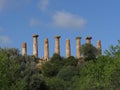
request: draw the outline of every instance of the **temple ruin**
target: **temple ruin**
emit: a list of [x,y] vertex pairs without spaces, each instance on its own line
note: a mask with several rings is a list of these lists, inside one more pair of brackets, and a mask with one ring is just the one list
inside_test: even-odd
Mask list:
[[[49,56],[49,42],[48,38],[45,38],[44,41],[44,55],[42,59],[42,60],[47,61],[48,61],[50,57]],[[35,34],[31,37],[33,37],[33,57],[34,55],[37,59],[38,57],[38,36],[40,35]],[[76,37],[76,58],[79,59],[81,58],[81,54],[80,50],[81,44],[81,37]],[[60,40],[61,36],[57,36],[53,37],[55,38],[55,53],[60,55]],[[66,39],[66,58],[70,57],[71,55],[71,50],[70,39]],[[25,56],[27,55],[27,44],[28,43],[24,42],[22,44],[22,55]],[[98,56],[102,55],[101,42],[102,41],[98,40],[96,46],[97,44],[96,48],[98,49],[98,54],[97,52]],[[87,44],[91,44],[91,41],[92,37],[86,37],[86,42]]]

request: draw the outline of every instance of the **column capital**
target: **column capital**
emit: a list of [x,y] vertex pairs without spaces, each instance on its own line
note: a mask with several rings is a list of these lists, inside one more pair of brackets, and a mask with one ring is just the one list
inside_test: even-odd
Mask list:
[[58,39],[62,37],[60,36],[56,36],[53,38],[57,38]]
[[93,38],[89,36],[85,38],[87,39],[85,40],[91,40]]
[[36,34],[33,34],[32,37],[38,37],[40,35]]
[[77,36],[76,39],[81,39],[81,37]]

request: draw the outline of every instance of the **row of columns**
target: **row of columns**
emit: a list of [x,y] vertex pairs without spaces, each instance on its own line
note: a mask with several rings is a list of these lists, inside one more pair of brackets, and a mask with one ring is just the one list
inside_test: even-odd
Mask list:
[[[33,54],[37,59],[38,57],[38,35],[34,34],[36,35],[33,35]],[[49,42],[47,38],[45,39],[44,40],[44,58],[42,59],[47,60],[49,59]],[[78,58],[78,60],[81,56],[80,48],[81,46],[81,37],[76,37],[76,58]],[[60,36],[56,36],[54,37],[55,39],[55,52],[56,54],[60,54]],[[66,56],[67,58],[71,56],[70,40],[68,38],[66,41]],[[24,42],[22,45],[22,54],[24,57],[27,53],[27,44]],[[97,42],[98,55],[99,55],[103,54],[101,52],[101,41],[100,40],[98,41]],[[91,44],[91,41],[92,37],[86,37],[86,42],[87,44]]]

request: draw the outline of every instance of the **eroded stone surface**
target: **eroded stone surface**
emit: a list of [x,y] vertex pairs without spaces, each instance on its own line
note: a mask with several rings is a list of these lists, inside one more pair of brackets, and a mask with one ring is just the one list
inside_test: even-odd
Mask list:
[[70,40],[68,38],[66,41],[66,58],[70,57],[71,55],[70,42]]
[[60,55],[60,39],[59,41],[60,37],[61,36],[55,36],[55,53]]
[[27,44],[28,43],[24,42],[22,44],[22,56],[28,55],[27,54]]
[[97,44],[98,56],[102,55],[101,43],[100,39],[99,41],[98,39]]
[[44,60],[48,60],[49,58],[49,45],[48,38],[45,38],[44,41]]
[[35,34],[33,36],[33,54],[37,59],[38,57],[38,36],[39,35]]
[[80,48],[81,46],[81,37],[76,37],[76,58],[78,58],[78,60],[81,56]]

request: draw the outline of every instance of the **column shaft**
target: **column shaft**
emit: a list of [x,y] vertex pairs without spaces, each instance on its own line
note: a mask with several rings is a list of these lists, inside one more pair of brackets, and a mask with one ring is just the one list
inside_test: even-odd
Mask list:
[[24,41],[24,43],[22,43],[22,56],[26,56],[27,54],[27,45]]
[[45,39],[44,40],[44,60],[48,60],[49,58],[49,43],[47,38]]
[[60,40],[59,42],[60,36],[55,36],[55,52],[56,54],[60,54]]
[[37,59],[38,57],[38,39],[37,41],[38,35],[33,35],[33,54]]
[[76,37],[76,58],[78,58],[78,60],[81,56],[80,48],[81,46],[81,42],[80,41],[81,37]]
[[66,58],[70,57],[71,55],[70,42],[70,40],[68,38],[66,41]]
[[98,54],[97,52],[98,56],[102,55],[101,42],[99,39],[97,42],[97,46]]

